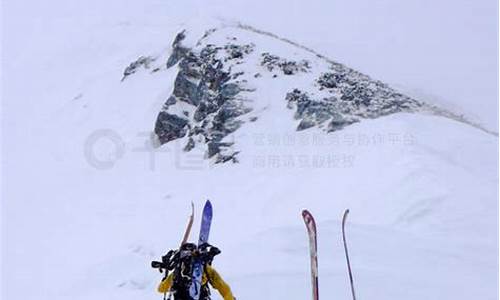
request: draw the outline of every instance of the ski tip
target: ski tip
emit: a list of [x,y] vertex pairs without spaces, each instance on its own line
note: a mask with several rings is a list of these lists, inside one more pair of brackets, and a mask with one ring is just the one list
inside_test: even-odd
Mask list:
[[306,209],[305,208],[302,212],[302,216],[304,220],[304,221],[308,222],[312,222],[314,223],[315,221],[313,215]]
[[203,209],[203,215],[208,215],[212,216],[213,212],[213,208],[211,203],[210,200],[207,200]]
[[195,210],[194,203],[195,202],[191,201],[191,213],[190,217],[193,218],[194,218]]
[[349,209],[346,209],[344,212],[342,219],[342,226],[344,226],[346,222],[347,217],[349,213]]
[[305,208],[302,212],[302,214],[303,220],[309,232],[316,231],[316,223],[314,218],[312,214],[306,209]]
[[312,216],[312,213],[307,209],[303,209],[302,212],[302,216],[308,216],[306,215],[311,216]]

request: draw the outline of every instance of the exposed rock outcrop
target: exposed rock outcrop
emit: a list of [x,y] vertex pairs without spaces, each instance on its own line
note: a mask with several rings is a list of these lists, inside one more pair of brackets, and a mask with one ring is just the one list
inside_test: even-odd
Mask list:
[[[367,118],[375,118],[399,112],[413,112],[429,110],[429,106],[395,91],[385,84],[322,56],[308,48],[271,34],[242,26],[210,29],[197,41],[188,43],[189,31],[179,32],[173,41],[171,53],[165,61],[161,62],[156,58],[142,57],[125,69],[124,77],[131,75],[140,67],[158,69],[162,65],[169,69],[176,65],[178,69],[172,93],[166,101],[157,118],[154,131],[161,145],[177,139],[183,139],[184,151],[190,151],[197,147],[202,147],[207,157],[216,162],[238,161],[233,138],[228,137],[248,122],[258,122],[261,113],[271,105],[294,110],[297,130],[305,130],[315,126],[329,132],[338,130]],[[285,118],[284,114],[274,117]]]
[[208,158],[215,157],[216,162],[223,162],[235,159],[235,152],[224,153],[231,147],[233,143],[222,141],[226,136],[238,129],[242,122],[238,117],[249,112],[251,108],[244,105],[245,98],[242,94],[251,92],[238,78],[242,73],[231,72],[232,67],[253,51],[253,44],[239,44],[232,42],[219,46],[212,44],[206,44],[201,47],[190,49],[181,44],[185,37],[184,30],[176,36],[173,45],[173,50],[167,62],[167,67],[171,67],[178,63],[179,71],[175,80],[173,93],[167,100],[157,119],[154,131],[162,144],[166,143],[172,140],[188,136],[187,143],[183,150],[190,151],[199,143],[206,144],[207,149],[206,154]]

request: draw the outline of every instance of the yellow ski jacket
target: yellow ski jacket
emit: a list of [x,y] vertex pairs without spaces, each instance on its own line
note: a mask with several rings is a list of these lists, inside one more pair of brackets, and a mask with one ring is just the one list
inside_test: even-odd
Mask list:
[[[223,280],[216,270],[209,265],[206,265],[204,273],[202,279],[202,284],[207,284],[207,280],[213,287],[219,291],[224,300],[235,300],[235,299],[228,284]],[[172,286],[173,280],[173,273],[171,273],[159,284],[158,288],[158,292],[165,293],[169,291]]]

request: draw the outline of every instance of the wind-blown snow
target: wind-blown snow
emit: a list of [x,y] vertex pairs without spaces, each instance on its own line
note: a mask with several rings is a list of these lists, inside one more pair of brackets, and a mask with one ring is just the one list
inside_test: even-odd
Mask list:
[[[201,157],[202,152],[182,153],[182,143],[174,142],[155,150],[150,146],[150,135],[155,118],[173,87],[175,69],[155,74],[139,73],[121,82],[122,70],[141,55],[170,48],[173,36],[184,27],[188,17],[198,15],[199,28],[210,28],[213,16],[241,20],[294,39],[378,78],[442,97],[483,120],[492,120],[491,63],[489,30],[477,42],[489,54],[479,57],[477,48],[457,49],[456,56],[470,58],[459,66],[467,71],[486,70],[467,89],[450,58],[441,63],[447,67],[422,72],[446,52],[446,45],[420,67],[423,57],[413,60],[422,48],[417,39],[428,31],[426,22],[421,32],[416,25],[401,22],[413,11],[434,11],[412,2],[406,6],[392,2],[357,2],[340,11],[341,1],[325,8],[317,2],[282,5],[255,1],[241,8],[234,4],[166,3],[159,1],[136,2],[129,1],[32,3],[24,8],[21,2],[4,2],[2,126],[2,299],[158,299],[155,287],[162,276],[148,265],[180,241],[192,200],[196,203],[198,216],[205,198],[214,203],[214,221],[210,240],[223,250],[214,265],[229,283],[238,299],[307,299],[310,295],[306,232],[299,213],[306,206],[315,215],[319,230],[320,297],[336,299],[351,299],[340,235],[340,219],[344,208],[351,208],[347,229],[358,299],[497,299],[498,277],[498,159],[498,138],[464,124],[435,116],[398,114],[354,124],[330,135],[314,128],[296,133],[292,112],[275,105],[261,112],[259,122],[247,123],[232,137],[241,153],[239,164],[213,166]],[[405,48],[409,39],[384,33],[388,26],[376,12],[385,13],[418,33],[410,45],[419,46],[393,59],[389,57]],[[471,29],[463,34],[464,43],[476,41],[477,28],[488,27],[492,19],[481,13],[476,20],[470,15]],[[293,18],[277,19],[277,8],[305,17],[305,22]],[[449,17],[463,14],[455,11],[466,4],[445,2],[453,9]],[[486,2],[471,7],[471,11],[488,11]],[[370,60],[370,52],[384,53],[382,58]],[[336,23],[349,24],[357,25],[352,32]],[[396,40],[391,47],[383,43],[392,36]],[[437,32],[454,29],[449,23]],[[477,99],[467,96],[480,89]],[[364,25],[379,20],[372,29]],[[192,237],[197,235],[198,217]],[[370,41],[362,30],[374,37]],[[116,162],[111,167],[101,162]],[[394,16],[394,10],[405,13]]]

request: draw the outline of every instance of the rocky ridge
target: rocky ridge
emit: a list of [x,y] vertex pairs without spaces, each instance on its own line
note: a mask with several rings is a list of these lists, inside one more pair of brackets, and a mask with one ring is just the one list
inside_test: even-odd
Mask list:
[[293,116],[296,121],[296,130],[303,130],[317,126],[328,132],[336,131],[364,119],[371,119],[399,112],[431,111],[433,107],[402,94],[383,83],[334,61],[325,58],[311,50],[262,32],[242,27],[224,27],[207,30],[200,39],[190,45],[186,41],[189,34],[186,30],[179,32],[172,43],[172,50],[166,62],[152,57],[141,57],[125,69],[123,80],[141,67],[155,72],[163,68],[179,67],[172,94],[166,100],[156,120],[154,132],[160,145],[178,139],[184,139],[184,151],[190,151],[196,147],[204,147],[206,156],[218,163],[230,161],[237,162],[238,149],[233,149],[234,144],[228,137],[246,123],[257,121],[258,115],[248,115],[263,106],[256,90],[278,88],[284,92],[274,105],[280,105],[294,111]]

